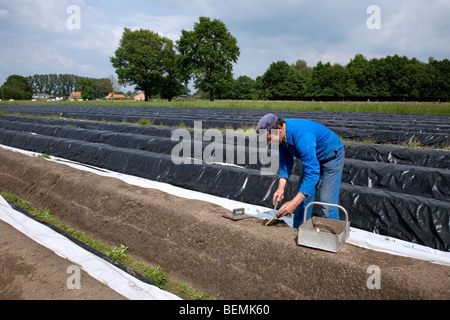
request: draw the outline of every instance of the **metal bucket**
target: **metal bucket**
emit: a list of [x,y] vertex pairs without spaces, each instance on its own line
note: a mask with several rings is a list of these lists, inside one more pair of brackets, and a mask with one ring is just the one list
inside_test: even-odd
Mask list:
[[[350,224],[348,220],[348,214],[344,207],[338,205],[319,202],[311,202],[305,207],[304,214],[304,219],[302,224],[299,228],[298,239],[298,245],[314,248],[336,253],[339,251],[348,238],[349,234]],[[313,217],[307,221],[306,220],[307,212],[308,208],[315,204],[325,206],[336,207],[345,213],[345,221],[317,217]]]

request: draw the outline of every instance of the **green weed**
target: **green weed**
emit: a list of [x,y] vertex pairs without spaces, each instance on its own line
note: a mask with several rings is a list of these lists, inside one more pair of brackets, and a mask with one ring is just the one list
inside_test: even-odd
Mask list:
[[160,266],[154,267],[149,267],[141,262],[134,261],[127,253],[129,247],[122,244],[118,247],[113,247],[96,240],[92,237],[65,225],[52,215],[49,209],[41,210],[34,207],[29,203],[23,201],[15,195],[0,191],[0,196],[14,203],[36,217],[54,226],[96,250],[103,253],[110,258],[124,265],[137,272],[161,288],[174,294],[179,296],[184,299],[194,300],[215,299],[207,294],[199,292],[193,289],[189,288],[184,284],[173,282],[170,281],[168,276],[160,270]]

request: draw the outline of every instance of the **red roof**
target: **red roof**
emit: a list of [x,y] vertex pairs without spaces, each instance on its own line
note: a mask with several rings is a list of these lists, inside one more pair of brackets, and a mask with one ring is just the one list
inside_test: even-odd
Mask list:
[[125,99],[125,96],[122,94],[111,93],[105,98],[108,99],[112,98],[115,99]]
[[70,98],[81,98],[81,92],[72,92],[70,96]]

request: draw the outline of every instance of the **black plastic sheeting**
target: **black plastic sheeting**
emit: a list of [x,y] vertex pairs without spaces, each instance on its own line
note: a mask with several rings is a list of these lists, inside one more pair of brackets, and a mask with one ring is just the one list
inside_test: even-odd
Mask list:
[[346,208],[352,208],[351,225],[357,227],[361,225],[366,226],[371,226],[369,231],[388,236],[428,246],[440,250],[449,251],[449,220],[450,206],[448,202],[439,201],[428,198],[399,193],[395,193],[387,191],[371,188],[365,188],[345,184],[341,191],[340,200],[340,204]]
[[19,112],[18,113],[60,116],[67,118],[87,119],[97,121],[103,120],[120,122],[124,120],[131,122],[137,122],[142,119],[149,119],[155,124],[160,124],[168,126],[177,126],[182,124],[193,127],[193,121],[202,121],[203,128],[218,127],[226,127],[241,128],[245,126],[254,126],[263,114],[271,112],[282,118],[300,118],[313,120],[325,125],[344,138],[353,139],[359,141],[373,140],[377,143],[390,143],[397,144],[403,142],[416,141],[424,145],[440,148],[450,145],[450,115],[400,114],[341,112],[307,111],[290,110],[209,108],[163,107],[124,107],[118,106],[52,105],[2,105],[0,109],[10,113]]
[[407,165],[393,165],[389,163],[370,163],[360,160],[346,159],[345,162],[342,181],[350,184],[397,192],[450,202],[450,170],[420,167]]
[[140,150],[115,147],[105,144],[88,142],[64,138],[60,138],[0,129],[0,143],[17,148],[48,154],[118,172],[137,176],[178,186],[189,189],[249,203],[270,204],[267,189],[258,187],[251,192],[246,188],[262,183],[271,185],[276,176],[261,176],[258,170],[247,169],[238,167],[215,164],[174,164],[169,155]]
[[415,166],[437,168],[450,170],[450,159],[448,151],[429,149],[419,149],[396,147],[381,145],[354,143],[345,143],[345,154],[346,158],[356,159],[373,162],[385,162],[395,164],[413,165]]
[[[428,149],[417,149],[397,147],[382,145],[355,143],[346,142],[345,145],[345,154],[346,158],[377,162],[387,162],[395,164],[402,164],[445,169],[450,170],[450,158],[447,151]],[[3,126],[3,128],[15,128],[19,122],[23,124],[27,123],[80,128],[84,129],[101,130],[112,132],[127,133],[139,135],[162,137],[170,138],[174,129],[161,127],[132,125],[101,122],[71,120],[38,118],[0,115],[0,120],[7,121],[11,121],[10,126]],[[19,131],[27,130],[25,129]]]
[[[8,116],[0,116],[0,144],[52,155],[102,168],[168,183],[185,188],[249,203],[271,207],[271,197],[276,188],[277,175],[260,175],[261,164],[230,165],[197,163],[175,165],[170,154],[177,142],[170,138],[175,129],[98,122],[32,118]],[[450,251],[450,230],[449,175],[448,166],[450,155],[449,151],[429,150],[430,156],[423,161],[424,150],[346,143],[346,158],[339,203],[348,210],[352,226],[373,232],[421,244],[441,250]],[[301,165],[298,161],[288,185],[287,198],[295,195]],[[247,146],[244,151],[248,162],[252,150]],[[209,142],[201,142],[202,151]],[[236,161],[238,154],[236,150],[233,157]],[[194,132],[189,130],[191,137]]]

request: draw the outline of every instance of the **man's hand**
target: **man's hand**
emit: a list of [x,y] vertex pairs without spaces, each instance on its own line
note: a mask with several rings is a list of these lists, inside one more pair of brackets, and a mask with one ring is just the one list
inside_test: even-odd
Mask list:
[[284,191],[287,181],[286,179],[282,178],[279,181],[278,187],[273,196],[273,204],[275,207],[275,204],[278,200],[278,203],[282,203],[281,202],[284,198]]
[[286,203],[282,206],[278,212],[277,217],[278,218],[279,218],[293,214],[296,209],[301,203],[304,199],[304,196],[301,194],[297,194],[297,196],[292,200]]
[[284,198],[284,190],[278,190],[274,193],[273,200],[273,204],[275,207],[276,202],[280,203]]

